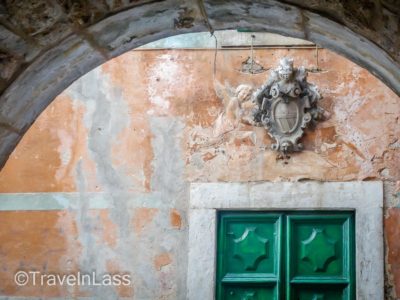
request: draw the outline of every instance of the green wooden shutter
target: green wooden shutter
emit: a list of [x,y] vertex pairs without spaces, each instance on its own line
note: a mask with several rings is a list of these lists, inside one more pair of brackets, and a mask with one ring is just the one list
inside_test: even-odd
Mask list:
[[224,213],[220,215],[218,246],[217,255],[218,259],[217,286],[217,299],[236,299],[240,300],[245,299],[249,300],[254,299],[279,299],[281,288],[281,275],[280,268],[282,259],[281,254],[281,248],[282,222],[283,218],[281,214],[257,213]]
[[352,214],[339,214],[315,213],[307,215],[286,215],[286,224],[286,289],[287,299],[333,300],[344,299],[354,299],[354,230]]
[[354,218],[352,213],[302,212],[267,212],[221,212],[219,216],[217,252],[217,274],[216,299],[261,300],[277,299],[304,300],[350,300],[355,299],[354,262]]

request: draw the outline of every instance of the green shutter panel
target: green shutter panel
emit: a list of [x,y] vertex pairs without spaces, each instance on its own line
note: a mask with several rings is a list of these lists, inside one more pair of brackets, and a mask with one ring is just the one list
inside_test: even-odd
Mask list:
[[312,214],[310,215],[291,215],[287,216],[286,245],[286,287],[287,299],[306,300],[354,299],[354,260],[353,250],[354,246],[353,219],[351,214]]
[[296,300],[355,300],[354,217],[352,213],[301,212],[279,212],[275,213],[267,212],[220,212],[218,222],[216,299],[261,300],[279,299]]
[[233,213],[225,213],[220,215],[219,224],[219,232],[217,256],[218,260],[217,283],[217,299],[260,300],[280,299],[280,286],[281,246],[282,216],[278,214],[254,213],[249,214]]

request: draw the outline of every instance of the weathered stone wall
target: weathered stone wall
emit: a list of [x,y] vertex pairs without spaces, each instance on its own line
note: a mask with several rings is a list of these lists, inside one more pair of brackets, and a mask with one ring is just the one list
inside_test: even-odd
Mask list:
[[[122,1],[118,0],[106,1],[48,1],[44,0],[24,1],[7,0],[0,3],[0,64],[2,68],[0,74],[0,94],[8,86],[23,72],[25,68],[50,49],[57,46],[69,37],[78,37],[88,43],[93,50],[106,57],[111,55],[112,45],[106,47],[99,35],[90,28],[111,16],[115,16],[129,10],[132,15],[145,13],[142,17],[162,23],[167,21],[177,29],[191,28],[198,24],[207,22],[205,15],[214,15],[215,19],[224,18],[228,22],[227,14],[221,15],[214,13],[214,8],[224,4],[223,1],[213,0],[196,2],[188,0],[184,1],[169,0],[159,1],[142,0],[136,1]],[[379,45],[383,49],[398,62],[399,58],[398,48],[400,44],[399,34],[399,9],[397,0],[384,0],[374,1],[368,0],[346,1],[339,0],[333,1],[308,1],[287,0],[285,1],[251,1],[247,3],[231,1],[230,4],[232,12],[236,10],[235,6],[242,7],[267,9],[285,7],[289,10],[296,9],[317,13],[328,20],[333,20],[345,26]],[[125,24],[118,24],[120,35],[125,29]],[[176,16],[168,15],[162,16],[167,11],[176,11]],[[130,41],[117,41],[119,47]],[[104,35],[109,31],[114,29],[106,28]],[[140,37],[132,36],[131,41]]]
[[[269,148],[272,142],[264,130],[247,124],[246,119],[252,106],[250,102],[236,100],[235,90],[241,83],[259,87],[266,79],[268,72],[252,75],[240,72],[241,64],[249,55],[249,50],[219,50],[215,58],[214,50],[132,51],[112,60],[82,77],[61,94],[36,121],[15,150],[0,174],[0,221],[0,296],[86,296],[108,299],[125,296],[136,299],[184,299],[186,294],[187,238],[187,212],[190,182],[298,181],[303,180],[334,181],[385,180],[385,213],[387,288],[388,299],[400,298],[400,267],[398,235],[400,211],[399,207],[400,153],[399,149],[400,125],[399,97],[367,71],[342,57],[322,48],[319,52],[319,72],[309,74],[309,81],[318,85],[324,97],[321,103],[328,113],[328,118],[309,131],[304,139],[305,152],[292,155],[288,161],[279,160]],[[130,272],[133,276],[133,286],[129,288],[41,288],[36,286],[18,287],[14,284],[13,275],[17,269],[31,269],[54,273],[65,273],[77,271]],[[292,56],[296,63],[311,69],[316,67],[316,52],[312,49],[257,49],[255,53],[256,59],[267,69],[275,67],[282,56]]]
[[191,32],[210,32],[229,29],[244,31],[277,33],[287,36],[308,40],[342,55],[372,72],[399,95],[400,91],[399,62],[399,16],[398,0],[360,0],[354,1],[332,0],[298,1],[254,0],[250,1],[236,0],[226,1],[222,0],[154,0],[50,1],[45,0],[23,1],[8,0],[0,2],[0,140],[0,169],[22,137],[43,110],[70,84],[84,74],[112,58],[137,47],[164,37]]

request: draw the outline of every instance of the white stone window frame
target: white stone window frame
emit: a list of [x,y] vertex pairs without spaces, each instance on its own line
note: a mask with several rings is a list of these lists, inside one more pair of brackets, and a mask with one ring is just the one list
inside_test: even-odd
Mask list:
[[383,234],[383,186],[381,181],[369,181],[367,182],[284,182],[274,183],[268,182],[246,183],[192,183],[190,189],[188,263],[187,286],[187,296],[189,300],[208,300],[215,299],[217,212],[221,210],[261,210],[265,211],[284,210],[348,210],[355,211],[356,255],[356,300],[377,300],[384,299],[384,257]]

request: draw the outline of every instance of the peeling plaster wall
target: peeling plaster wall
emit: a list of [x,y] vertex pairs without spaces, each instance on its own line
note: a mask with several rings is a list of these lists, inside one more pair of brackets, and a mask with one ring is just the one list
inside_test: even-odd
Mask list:
[[[398,96],[364,69],[323,48],[319,53],[319,67],[324,71],[309,74],[309,81],[318,85],[324,97],[321,104],[329,114],[328,119],[307,132],[304,141],[305,151],[291,156],[288,162],[276,159],[276,154],[268,149],[272,142],[263,129],[246,124],[246,117],[251,109],[251,103],[238,103],[234,95],[236,87],[242,83],[257,87],[264,82],[268,73],[250,75],[239,72],[242,63],[249,55],[249,50],[218,50],[214,64],[215,51],[209,50],[151,50],[132,51],[112,60],[82,77],[61,94],[42,114],[24,137],[0,173],[0,221],[0,295],[28,297],[89,297],[97,299],[186,299],[187,237],[187,212],[190,182],[298,181],[303,180],[334,181],[383,180],[385,184],[387,299],[400,298],[400,246],[397,239],[400,214],[400,150],[400,109]],[[56,273],[81,272],[130,272],[134,283],[130,288],[55,287],[46,289],[35,286],[16,287],[12,275],[20,268]],[[267,69],[275,67],[282,56],[293,56],[295,63],[311,68],[316,67],[315,51],[310,49],[256,49],[255,58]]]

